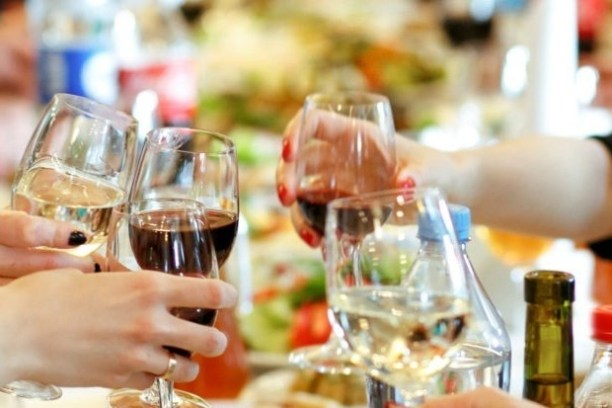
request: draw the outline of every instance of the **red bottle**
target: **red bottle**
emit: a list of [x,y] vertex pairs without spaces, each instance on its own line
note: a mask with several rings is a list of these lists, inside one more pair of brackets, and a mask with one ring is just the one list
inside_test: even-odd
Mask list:
[[193,382],[176,384],[175,388],[187,391],[208,399],[232,399],[237,397],[245,385],[249,382],[251,375],[246,350],[239,332],[238,324],[233,310],[223,310],[219,312],[215,326],[220,330],[225,333],[228,338],[228,345],[226,350],[220,357],[208,358],[196,354],[192,359],[199,363],[200,369],[198,377]]

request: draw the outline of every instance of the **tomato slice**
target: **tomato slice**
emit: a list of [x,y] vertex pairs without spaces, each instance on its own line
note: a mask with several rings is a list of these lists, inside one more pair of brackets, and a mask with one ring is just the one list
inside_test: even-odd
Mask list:
[[327,313],[327,304],[324,300],[320,302],[306,303],[299,307],[294,316],[290,333],[290,343],[292,348],[297,348],[311,345],[324,344],[328,339],[331,332],[331,327]]

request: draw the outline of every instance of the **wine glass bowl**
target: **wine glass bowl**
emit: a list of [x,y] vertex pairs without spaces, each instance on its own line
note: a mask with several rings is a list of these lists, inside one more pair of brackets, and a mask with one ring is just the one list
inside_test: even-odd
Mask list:
[[[328,279],[327,297],[332,319],[333,330],[353,356],[352,360],[371,376],[395,387],[402,393],[406,404],[419,403],[425,395],[429,382],[448,365],[450,355],[459,344],[469,319],[470,309],[465,272],[447,206],[441,194],[435,189],[391,190],[338,199],[331,202],[328,207],[325,244]],[[427,220],[428,228],[434,228],[444,247],[442,262],[445,268],[432,268],[430,263],[419,261],[423,218]]]
[[[360,91],[342,91],[344,92],[318,93],[307,96],[301,113],[295,166],[297,186],[296,201],[300,212],[307,224],[319,234],[324,235],[327,205],[333,199],[390,188],[396,163],[395,148],[395,132],[392,111],[388,98],[382,95]],[[295,349],[290,352],[289,361],[299,367],[313,369],[320,372],[348,374],[357,368],[351,358],[335,339],[333,332],[326,344]]]
[[[296,177],[298,184],[296,200],[303,216],[310,226],[322,235],[324,231],[326,204],[333,199],[392,187],[390,175],[395,171],[395,132],[391,108],[388,98],[382,95],[357,91],[349,91],[328,94],[320,93],[309,95],[305,100],[299,133],[296,167]],[[341,130],[337,133],[333,131],[334,127]]]
[[210,224],[219,266],[223,265],[229,256],[237,233],[239,213],[238,174],[238,167],[235,147],[231,139],[221,134],[199,129],[167,127],[152,130],[147,136],[137,166],[129,198],[130,202],[152,197],[190,198],[206,205],[207,219]]
[[134,118],[110,107],[79,96],[57,93],[47,105],[17,168],[12,189],[11,205],[12,209],[57,220],[68,221],[90,235],[87,243],[74,248],[61,250],[80,256],[89,255],[100,247],[106,239],[111,210],[126,199],[126,190],[134,160],[137,124]]

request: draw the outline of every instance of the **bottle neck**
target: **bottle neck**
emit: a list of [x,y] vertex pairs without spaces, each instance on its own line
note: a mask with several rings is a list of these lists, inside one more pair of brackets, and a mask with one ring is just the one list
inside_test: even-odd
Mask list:
[[572,309],[570,300],[560,304],[552,302],[544,304],[527,303],[525,341],[524,370],[524,384],[523,397],[549,407],[573,407],[573,396],[574,392],[573,383],[574,376],[573,349]]
[[595,340],[596,341],[592,364],[592,366],[605,367],[612,369],[612,343]]

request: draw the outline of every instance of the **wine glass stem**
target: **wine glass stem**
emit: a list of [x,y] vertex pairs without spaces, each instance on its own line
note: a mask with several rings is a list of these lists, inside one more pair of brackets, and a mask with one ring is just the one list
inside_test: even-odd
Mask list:
[[173,382],[166,380],[162,378],[156,378],[156,383],[158,390],[159,400],[159,404],[160,408],[173,408],[173,393],[174,395],[173,386]]

